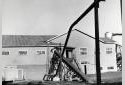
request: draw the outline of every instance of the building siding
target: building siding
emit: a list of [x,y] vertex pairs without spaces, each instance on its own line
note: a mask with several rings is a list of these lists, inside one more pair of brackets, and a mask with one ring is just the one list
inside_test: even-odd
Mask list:
[[[53,54],[49,51],[54,47],[19,47],[17,48],[2,48],[2,51],[6,52],[7,50],[9,53],[9,55],[2,55],[1,59],[2,61],[2,66],[3,68],[9,65],[16,66],[20,69],[23,69],[24,75],[24,79],[29,80],[42,80],[45,74],[47,73],[48,69],[48,64],[50,59],[52,55]],[[25,55],[19,55],[19,51],[27,51],[27,54]],[[42,54],[38,55],[37,52],[38,51],[45,51],[45,54]]]
[[[11,65],[9,64],[16,65],[21,65],[25,64],[23,65],[28,64],[46,64],[46,58],[47,54],[46,49],[45,47],[39,48],[34,48],[36,47],[32,48],[27,48],[22,47],[18,48],[2,48],[4,52],[5,51],[9,51],[9,55],[3,55],[3,59],[8,61],[5,63],[7,64]],[[20,56],[19,51],[27,51],[27,54],[25,55],[21,55]],[[37,55],[37,51],[45,51],[45,54]]]
[[[113,71],[117,71],[116,57],[115,44],[105,44],[101,43],[100,46],[101,44],[100,49],[101,49],[100,52],[101,62],[100,60],[101,64],[101,65],[103,68],[102,72]],[[108,48],[112,48],[112,53],[108,54],[106,52],[107,47]],[[112,66],[115,68],[113,69],[108,69],[108,67],[110,67]]]
[[[75,51],[76,57],[78,61],[83,72],[85,73],[85,70],[84,66],[86,65],[87,69],[87,74],[95,74],[96,72],[96,67],[95,56],[96,58],[95,53],[95,39],[86,35],[83,34],[77,31],[72,31],[71,35],[68,42],[68,46],[74,47],[75,49]],[[116,60],[115,45],[116,44],[105,44],[101,42],[100,43],[100,59],[101,67],[103,67],[102,72],[113,71],[117,71]],[[52,40],[52,42],[60,43],[60,41],[63,45],[65,42],[65,40],[67,35],[66,34],[62,36]],[[87,54],[85,55],[81,55],[80,52],[80,48],[87,48]],[[112,48],[112,51],[113,53],[109,55],[106,54],[106,48]],[[114,69],[110,70],[106,70],[108,69],[106,68],[110,66],[114,66]],[[88,62],[88,64],[80,64],[83,62],[86,61]]]

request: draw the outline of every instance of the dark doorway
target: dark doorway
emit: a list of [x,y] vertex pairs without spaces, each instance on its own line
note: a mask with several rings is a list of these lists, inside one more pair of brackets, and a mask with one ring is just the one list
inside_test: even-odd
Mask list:
[[75,48],[66,48],[66,58],[72,58],[73,50]]

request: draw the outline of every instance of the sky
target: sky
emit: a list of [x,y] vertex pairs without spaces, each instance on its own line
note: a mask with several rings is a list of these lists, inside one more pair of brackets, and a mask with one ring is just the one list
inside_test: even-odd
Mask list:
[[[71,24],[81,15],[94,0],[3,0],[2,21],[2,34],[7,35],[59,35],[67,32]],[[104,36],[105,31],[106,32],[117,33],[122,33],[121,20],[120,0],[107,0],[103,2],[100,2],[99,11],[99,24],[100,36]],[[90,35],[94,36],[95,32],[94,23],[94,11],[92,10],[89,14],[82,19],[73,29],[78,29]]]

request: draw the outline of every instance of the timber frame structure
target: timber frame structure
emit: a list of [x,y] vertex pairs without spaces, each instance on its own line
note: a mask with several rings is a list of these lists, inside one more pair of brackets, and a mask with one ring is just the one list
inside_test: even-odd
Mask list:
[[[67,47],[67,44],[70,37],[71,32],[74,26],[78,24],[78,22],[80,22],[94,7],[95,22],[95,38],[96,54],[96,67],[97,81],[97,85],[101,85],[101,79],[100,64],[100,53],[99,38],[99,29],[98,14],[99,2],[102,1],[106,1],[104,0],[94,0],[94,2],[84,11],[85,12],[81,14],[80,17],[77,18],[71,25],[68,32],[64,46],[62,52],[58,52],[57,50],[54,51],[53,56],[56,56],[57,61],[52,63],[56,63],[52,65],[50,65],[50,69],[48,69],[52,71],[47,72],[49,73],[45,75],[43,79],[44,80],[53,80],[54,77],[58,75],[59,71],[61,71],[62,67],[65,63],[67,70],[68,68],[68,73],[66,74],[71,73],[72,76],[75,75],[81,80],[85,82],[91,83],[92,81],[86,77],[87,76],[83,73],[82,72],[79,68],[78,70],[78,65],[77,68],[74,64],[70,63],[70,61],[65,58],[67,57],[64,57],[64,53]],[[57,73],[53,74],[50,73],[54,73],[55,70],[56,72]],[[55,68],[57,69],[54,69]]]

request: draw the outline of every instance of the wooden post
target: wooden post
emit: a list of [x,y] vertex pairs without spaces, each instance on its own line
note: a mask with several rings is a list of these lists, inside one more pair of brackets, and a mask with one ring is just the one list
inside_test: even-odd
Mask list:
[[[60,61],[60,74],[59,72],[60,81],[64,80],[63,79],[62,74],[63,70],[62,65],[63,67],[62,62],[62,58]],[[61,43],[59,43],[60,55],[62,51],[61,47]],[[62,56],[61,55],[61,57],[62,57]]]
[[122,18],[122,0],[120,0],[121,10],[121,20]]
[[49,64],[50,60],[49,53],[49,42],[47,42],[47,61],[46,66],[47,64],[46,69],[46,74],[48,74],[49,70],[49,66],[50,68]]
[[85,74],[87,74],[87,66],[85,65],[84,64]]
[[[101,85],[101,78],[100,65],[100,49],[99,36],[99,27],[98,14],[99,2],[94,8],[95,22],[95,41],[96,55],[96,69],[97,81],[97,85]],[[99,0],[94,0],[95,2]]]

